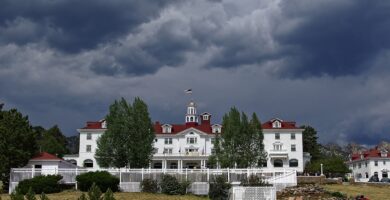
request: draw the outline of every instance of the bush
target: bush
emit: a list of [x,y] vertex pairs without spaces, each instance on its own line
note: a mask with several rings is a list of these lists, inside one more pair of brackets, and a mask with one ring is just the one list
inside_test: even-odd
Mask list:
[[253,186],[251,187],[260,186],[272,186],[272,184],[270,184],[264,181],[259,177],[255,175],[250,175],[248,179],[244,178],[246,179],[241,180],[241,184],[239,185],[244,186]]
[[190,184],[189,182],[185,182],[179,183],[177,179],[173,176],[169,175],[164,175],[160,184],[161,189],[162,193],[170,195],[176,195],[180,194],[182,195],[186,194],[186,191],[188,187]]
[[49,199],[46,195],[45,193],[41,193],[40,198],[40,200],[49,200]]
[[103,200],[115,200],[113,193],[110,188],[108,189],[107,190],[103,197]]
[[98,171],[96,172],[90,172],[79,175],[76,178],[78,185],[79,189],[82,191],[88,191],[95,182],[97,188],[98,186],[100,190],[104,192],[109,188],[114,192],[118,191],[118,189],[119,179],[116,177],[105,171]]
[[59,183],[58,182],[62,179],[62,175],[50,175],[46,176],[37,176],[31,179],[26,179],[20,182],[19,183],[16,189],[22,194],[26,194],[31,186],[32,191],[39,194],[42,193],[47,193],[45,194],[53,193],[57,193],[61,191],[61,188]]
[[141,190],[142,192],[153,193],[157,193],[158,191],[158,186],[157,181],[150,179],[146,178],[148,179],[144,179],[141,183]]
[[231,184],[226,182],[226,179],[222,176],[217,176],[214,181],[210,184],[209,197],[210,199],[215,200],[223,200],[228,199],[229,191],[230,187],[231,189]]
[[88,192],[88,194],[89,200],[100,200],[100,198],[102,194],[102,193],[98,186],[97,186],[94,182]]
[[36,200],[35,195],[34,191],[33,193],[31,186],[25,196],[26,198],[26,200]]

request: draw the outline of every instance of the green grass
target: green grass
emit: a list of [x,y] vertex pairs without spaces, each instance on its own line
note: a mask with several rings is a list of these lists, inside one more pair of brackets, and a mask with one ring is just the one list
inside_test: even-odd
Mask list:
[[[206,197],[202,197],[191,195],[167,195],[161,194],[139,193],[126,193],[120,192],[122,193],[115,193],[114,197],[118,200],[208,200],[208,198]],[[82,193],[83,192],[77,191],[64,191],[64,192],[54,194],[50,194],[46,195],[48,196],[50,200],[77,200],[78,198]],[[2,194],[4,195],[1,195],[2,200],[10,200],[10,199],[9,195]]]
[[383,186],[383,185],[379,186],[367,185],[339,185],[335,184],[333,185],[325,185],[323,186],[326,190],[334,192],[340,192],[345,194],[348,196],[356,197],[358,195],[363,195],[369,199],[372,200],[379,200],[390,199],[389,194],[390,196],[390,185]]

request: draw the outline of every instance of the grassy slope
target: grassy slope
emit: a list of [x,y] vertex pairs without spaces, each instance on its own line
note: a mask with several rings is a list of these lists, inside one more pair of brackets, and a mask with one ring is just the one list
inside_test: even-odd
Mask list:
[[[115,193],[115,198],[118,200],[149,200],[206,200],[209,198],[188,195],[182,196],[172,196],[160,194],[137,193],[136,193]],[[78,192],[70,191],[65,191],[60,193],[54,194],[48,194],[48,197],[52,200],[77,200],[77,199],[81,194],[81,192],[77,191]],[[10,200],[9,195],[1,195],[2,200]]]
[[362,194],[364,195],[371,200],[379,200],[390,199],[390,186],[378,186],[358,185],[324,185],[324,188],[329,191],[345,193],[349,196],[351,196],[355,197]]

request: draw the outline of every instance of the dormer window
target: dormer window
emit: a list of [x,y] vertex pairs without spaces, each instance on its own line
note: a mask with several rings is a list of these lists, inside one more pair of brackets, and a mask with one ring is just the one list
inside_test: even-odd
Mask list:
[[164,124],[162,127],[162,132],[165,133],[171,133],[172,131],[172,126],[168,124]]
[[381,153],[381,157],[387,157],[387,153],[389,153],[385,150],[383,150],[379,153]]
[[213,126],[212,124],[212,133],[221,133],[221,128],[222,126],[218,124],[214,124]]
[[275,120],[272,124],[272,127],[275,128],[281,128],[281,122],[279,120]]
[[209,116],[207,115],[203,115],[202,118],[203,116],[203,120],[209,120]]
[[107,122],[105,121],[103,121],[101,125],[101,128],[106,129],[107,127]]

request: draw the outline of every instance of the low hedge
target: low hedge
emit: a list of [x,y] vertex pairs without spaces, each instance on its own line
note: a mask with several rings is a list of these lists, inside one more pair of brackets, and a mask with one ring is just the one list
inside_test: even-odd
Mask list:
[[19,183],[16,189],[19,193],[26,194],[28,191],[30,187],[34,193],[38,194],[45,193],[47,194],[52,193],[56,193],[61,192],[61,188],[59,182],[62,178],[62,176],[60,175],[49,175],[45,176],[37,176],[31,179],[26,179],[20,182]]
[[97,171],[95,172],[90,172],[82,174],[77,176],[76,179],[78,186],[78,188],[82,191],[88,191],[91,187],[94,182],[98,188],[99,187],[100,190],[104,192],[109,188],[114,192],[116,192],[120,189],[118,188],[119,182],[119,178],[116,177],[105,171]]

